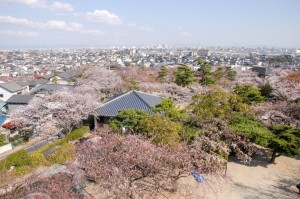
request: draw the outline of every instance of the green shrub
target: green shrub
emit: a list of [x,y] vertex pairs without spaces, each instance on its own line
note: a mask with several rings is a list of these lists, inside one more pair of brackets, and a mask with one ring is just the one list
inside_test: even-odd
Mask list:
[[42,153],[34,152],[31,154],[30,155],[31,160],[31,164],[33,167],[37,167],[43,165],[47,165],[47,161],[45,159],[44,155]]
[[71,144],[67,143],[66,143],[62,145],[57,149],[50,155],[47,158],[50,163],[55,164],[65,164],[65,162],[71,160],[75,157],[76,153],[75,146]]
[[3,161],[5,165],[5,166],[8,170],[11,166],[19,167],[24,166],[28,166],[32,164],[30,155],[27,151],[23,150],[21,150],[17,152],[10,155],[4,160]]
[[89,127],[87,126],[82,126],[82,127],[75,130],[70,133],[63,138],[49,144],[44,147],[41,148],[37,151],[41,153],[42,153],[57,145],[61,145],[69,142],[70,141],[78,140],[79,139],[83,137],[85,133],[89,131]]
[[274,136],[272,132],[261,123],[257,121],[255,121],[241,114],[235,114],[231,119],[230,124],[230,128],[238,133],[240,133],[244,135],[250,139],[257,144],[264,146],[268,146],[270,139]]
[[14,172],[16,175],[24,175],[30,172],[32,168],[33,167],[31,167],[27,165],[23,166],[15,167]]
[[[56,163],[63,164],[67,161],[72,159],[75,155],[75,146],[67,142],[75,140],[82,138],[85,132],[89,131],[89,126],[84,126],[80,128],[73,131],[69,134],[63,138],[47,145],[36,151],[30,154],[26,150],[21,150],[15,153],[10,155],[4,160],[0,161],[0,170],[8,170],[12,166],[14,166],[14,173],[18,175],[23,175],[30,172],[33,169],[39,166],[44,165],[48,166],[52,163]],[[46,159],[43,152],[57,145],[61,146],[49,156],[49,163]]]
[[151,138],[153,143],[171,146],[175,146],[179,142],[181,138],[179,134],[181,127],[178,123],[174,122],[169,118],[159,114],[155,114],[150,117],[145,118],[142,122],[141,126],[143,127],[143,131],[146,135],[147,137]]
[[66,142],[71,141],[77,140],[83,137],[85,133],[89,131],[89,127],[87,126],[82,126],[82,127],[75,130],[70,133],[63,138],[62,140],[65,140]]
[[112,132],[118,133],[122,127],[126,127],[126,128],[129,132],[130,133],[137,133],[141,132],[141,121],[148,117],[148,113],[144,110],[125,109],[118,112],[118,115],[110,120],[110,128],[114,131]]
[[265,99],[261,94],[260,90],[254,87],[250,84],[242,86],[238,85],[234,88],[234,92],[241,97],[243,103],[249,104],[257,104],[263,102]]
[[0,134],[0,146],[2,146],[6,144],[6,135],[2,134]]
[[20,139],[20,137],[21,136],[17,135],[16,136],[9,138],[9,141],[10,143]]

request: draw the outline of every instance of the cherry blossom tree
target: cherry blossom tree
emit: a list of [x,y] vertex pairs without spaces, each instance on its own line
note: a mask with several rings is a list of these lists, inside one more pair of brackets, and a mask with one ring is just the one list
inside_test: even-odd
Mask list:
[[88,114],[99,104],[92,96],[86,93],[73,92],[69,91],[60,91],[48,96],[42,98],[38,98],[30,102],[29,105],[23,108],[16,109],[10,114],[10,118],[12,119],[19,130],[23,131],[32,132],[34,128],[38,132],[45,132],[48,128],[53,129],[49,132],[55,132],[52,127],[56,127],[57,130],[62,128],[68,131],[73,127],[77,126],[83,119],[87,118]]
[[123,86],[125,83],[119,75],[114,71],[108,70],[104,68],[100,68],[90,67],[88,68],[82,69],[81,73],[80,78],[77,79],[76,84],[75,91],[76,91],[80,93],[87,93],[95,98],[95,100],[99,101],[108,98],[126,91],[127,88]]
[[298,81],[293,78],[289,78],[293,73],[293,71],[279,68],[278,69],[274,68],[271,73],[267,78],[266,76],[266,81],[270,84],[273,89],[273,94],[282,100],[293,100],[299,98],[300,98],[300,85]]
[[242,85],[251,84],[255,86],[257,86],[256,87],[264,82],[264,80],[258,76],[258,73],[251,70],[243,70],[240,68],[236,68],[235,70],[237,75],[236,75],[234,83],[237,84]]
[[[40,176],[32,176],[31,178],[25,180],[24,182],[15,184],[11,191],[7,192],[0,196],[2,198],[10,199],[17,198],[41,198],[45,199],[58,198],[69,198],[80,199],[87,198],[81,191],[76,189],[73,179],[73,175],[65,172],[61,172],[45,178],[41,178]],[[38,177],[34,179],[33,177]]]
[[158,82],[158,79],[157,79],[159,71],[159,68],[151,67],[146,68],[144,67],[129,67],[125,68],[119,67],[121,68],[117,68],[116,73],[123,78],[128,78],[133,79],[138,82],[147,82],[154,83]]
[[200,138],[190,145],[182,144],[175,148],[170,149],[153,145],[147,140],[140,136],[134,135],[128,135],[119,137],[115,134],[105,133],[97,133],[99,137],[79,143],[77,147],[77,169],[83,170],[87,179],[95,183],[107,191],[109,191],[108,197],[113,197],[130,198],[136,196],[142,198],[154,198],[163,191],[176,192],[176,182],[179,178],[190,175],[191,172],[196,170],[202,173],[210,173],[215,174],[224,172],[226,160],[220,154],[228,155],[228,148],[224,145],[211,140],[205,137]]
[[288,125],[298,128],[300,127],[300,102],[277,101],[276,101],[274,102],[266,102],[256,106],[252,106],[252,108],[256,113],[256,119],[257,119],[262,122],[265,126],[270,127],[275,124]]

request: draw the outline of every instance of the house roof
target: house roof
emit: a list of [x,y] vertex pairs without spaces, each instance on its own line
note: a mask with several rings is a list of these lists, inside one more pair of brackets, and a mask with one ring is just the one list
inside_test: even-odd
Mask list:
[[75,70],[71,70],[73,69],[69,70],[65,72],[59,73],[55,75],[56,74],[52,74],[43,76],[43,78],[49,80],[55,76],[57,76],[65,80],[68,80],[76,76],[77,75],[77,71]]
[[34,87],[37,85],[41,84],[45,84],[49,81],[48,80],[42,79],[35,79],[33,80],[20,82],[16,82],[17,84],[23,87],[27,86]]
[[258,66],[253,66],[252,70],[256,72],[260,75],[262,75],[266,76],[270,74],[271,72],[271,68],[270,67]]
[[120,110],[126,109],[145,110],[150,115],[152,114],[151,107],[153,107],[160,103],[163,99],[161,97],[155,96],[141,92],[135,91],[130,91],[126,93],[110,99],[95,110],[94,111],[93,113],[99,116],[102,116],[113,117],[117,115]]
[[11,104],[28,104],[34,97],[34,95],[12,95],[6,102],[6,103]]
[[52,74],[48,74],[50,75],[44,75],[43,78],[49,80],[56,75]]
[[65,80],[68,80],[74,77],[75,75],[74,74],[70,74],[66,72],[62,73],[57,74],[57,76]]
[[14,82],[8,82],[6,83],[0,83],[0,87],[1,87],[8,91],[12,93],[15,92],[19,91],[23,89],[21,86]]
[[47,91],[48,92],[55,92],[61,90],[65,88],[74,88],[74,86],[72,85],[67,85],[51,84],[44,84],[42,85],[38,85],[32,89],[29,93],[32,94],[34,94],[43,90]]

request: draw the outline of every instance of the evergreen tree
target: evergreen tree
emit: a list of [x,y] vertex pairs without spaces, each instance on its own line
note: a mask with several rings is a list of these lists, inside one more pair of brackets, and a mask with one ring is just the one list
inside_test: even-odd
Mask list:
[[200,68],[197,70],[200,71],[202,76],[201,83],[201,84],[206,85],[210,85],[215,84],[215,79],[213,78],[211,70],[212,70],[212,64],[210,62],[199,59],[198,61],[197,59],[197,64]]
[[193,83],[194,79],[194,71],[192,70],[187,66],[181,66],[179,67],[178,67],[176,72],[175,73],[175,83],[180,86],[184,87],[188,86]]
[[167,68],[163,66],[164,67],[161,67],[159,72],[158,75],[158,80],[161,82],[166,82],[166,78],[168,75],[168,69]]
[[234,88],[234,92],[242,98],[243,103],[249,104],[256,103],[260,103],[264,101],[264,97],[262,96],[260,90],[254,87],[250,84],[242,86],[238,85]]
[[124,109],[126,110],[123,110],[119,111],[118,115],[111,120],[109,125],[114,132],[120,132],[121,128],[124,127],[130,132],[128,133],[139,133],[141,128],[141,121],[146,118],[148,117],[148,113],[146,111],[142,110]]
[[277,157],[278,157],[282,154],[284,154],[288,156],[292,156],[296,155],[300,153],[300,130],[298,127],[297,129],[290,126],[282,125],[273,125],[271,129],[273,133],[275,136],[270,141],[269,147],[273,150],[272,157],[270,161],[270,163],[275,163],[276,156]]

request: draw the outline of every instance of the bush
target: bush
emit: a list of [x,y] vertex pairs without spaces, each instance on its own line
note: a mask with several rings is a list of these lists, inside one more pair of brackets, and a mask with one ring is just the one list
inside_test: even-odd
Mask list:
[[118,115],[111,120],[109,126],[110,124],[110,128],[116,133],[120,132],[121,127],[125,127],[129,132],[130,133],[139,133],[141,128],[141,121],[146,118],[148,117],[148,113],[144,110],[137,110],[129,109],[126,109],[119,111]]
[[75,130],[70,133],[63,138],[49,144],[44,147],[43,147],[36,152],[38,152],[42,153],[57,145],[61,145],[69,142],[70,141],[78,140],[79,139],[83,137],[85,133],[89,131],[89,127],[87,126],[82,126],[82,127]]
[[194,76],[194,71],[192,70],[187,66],[179,66],[176,71],[175,74],[176,80],[175,78],[175,83],[180,86],[185,87],[191,85],[194,81],[195,77]]
[[32,161],[30,156],[28,152],[24,150],[21,150],[17,152],[8,156],[3,162],[5,164],[5,168],[9,169],[12,166],[19,167],[24,166],[28,166],[32,164]]
[[234,89],[234,92],[241,97],[243,103],[250,104],[254,103],[254,104],[263,102],[265,99],[261,94],[260,90],[254,87],[250,84],[242,86],[237,85]]
[[15,141],[20,139],[20,135],[15,135],[17,136],[11,137],[9,139],[10,144],[11,143]]
[[241,114],[235,114],[231,119],[230,124],[230,128],[238,133],[240,133],[244,135],[253,141],[257,144],[264,146],[268,146],[270,140],[273,136],[273,133],[269,130],[262,124],[259,122],[248,118]]
[[50,163],[55,164],[65,164],[65,162],[71,160],[75,157],[76,153],[75,146],[71,144],[67,143],[66,143],[62,145],[57,149],[50,155],[47,158]]
[[6,136],[4,134],[0,134],[0,146],[2,146],[6,144]]
[[83,137],[85,133],[89,131],[89,127],[87,126],[82,126],[82,127],[75,130],[70,133],[63,138],[61,139],[64,140],[66,142],[77,140]]
[[34,152],[31,154],[30,155],[31,160],[31,164],[33,167],[37,167],[41,165],[47,165],[47,161],[45,159],[44,155],[42,153]]
[[172,146],[176,145],[180,140],[179,132],[181,128],[181,127],[178,123],[174,122],[169,118],[159,114],[155,114],[143,120],[142,123],[143,129],[147,136],[152,139],[155,144],[160,144]]

